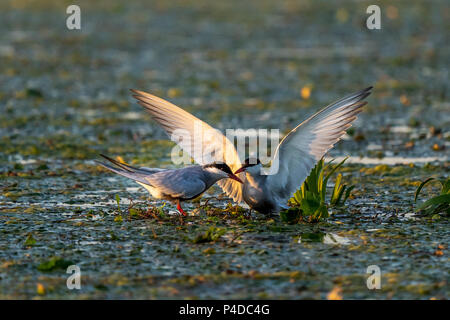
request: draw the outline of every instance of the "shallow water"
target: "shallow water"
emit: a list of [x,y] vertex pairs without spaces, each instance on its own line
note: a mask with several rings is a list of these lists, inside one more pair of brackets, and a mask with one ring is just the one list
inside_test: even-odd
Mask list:
[[[430,177],[444,177],[449,175],[450,117],[448,66],[450,21],[445,1],[382,3],[383,30],[370,31],[363,27],[367,2],[342,1],[338,4],[321,1],[213,1],[134,1],[123,5],[118,1],[78,1],[82,11],[82,31],[65,30],[65,6],[50,0],[36,2],[16,0],[0,2],[0,111],[0,298],[226,298],[323,299],[335,287],[341,288],[343,298],[431,299],[449,298],[449,218],[434,219],[416,214],[413,199],[418,182]],[[164,202],[149,200],[146,192],[134,183],[101,170],[93,161],[101,153],[122,157],[135,165],[171,167],[170,152],[173,145],[133,100],[127,89],[138,88],[166,98],[223,130],[229,128],[276,128],[285,133],[326,104],[372,84],[374,89],[363,112],[348,135],[328,154],[327,159],[350,157],[343,169],[344,181],[357,186],[346,207],[335,211],[326,223],[287,225],[278,218],[225,208],[229,202],[216,187],[207,192],[200,201],[183,205],[192,214],[181,222],[175,213],[175,206],[168,202],[163,209],[165,216],[129,216],[128,206],[158,208]],[[65,268],[44,272],[37,266],[57,256],[82,268],[81,290],[67,290]],[[369,265],[378,265],[382,273],[382,290],[367,290],[367,269]],[[216,242],[196,243],[195,239],[214,226],[224,233]],[[436,187],[429,187],[422,193],[424,198],[436,194]],[[301,98],[301,88],[311,88],[311,97]],[[120,196],[120,209],[114,196]],[[39,282],[45,290],[36,290]]]

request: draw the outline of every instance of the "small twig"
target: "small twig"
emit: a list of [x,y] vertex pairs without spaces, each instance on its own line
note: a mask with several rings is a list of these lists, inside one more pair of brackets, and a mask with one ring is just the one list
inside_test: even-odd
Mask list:
[[182,217],[181,212],[178,217],[179,217],[180,224],[183,225],[185,224],[183,216]]
[[154,212],[152,207],[149,207],[145,213],[147,215],[141,214],[140,213],[141,217],[148,217],[148,215],[152,216],[155,219],[159,221],[160,221],[159,217],[154,213],[156,212]]
[[156,232],[155,232],[153,227],[151,227],[151,228],[153,235],[154,239],[157,239],[158,236],[157,236]]
[[131,197],[130,199],[130,203],[128,207],[128,211],[133,208],[135,204],[134,203]]
[[207,206],[210,200],[215,199],[213,200],[221,201],[221,199],[217,197],[210,197],[206,199],[204,203],[205,204],[199,205],[199,208],[202,208]]

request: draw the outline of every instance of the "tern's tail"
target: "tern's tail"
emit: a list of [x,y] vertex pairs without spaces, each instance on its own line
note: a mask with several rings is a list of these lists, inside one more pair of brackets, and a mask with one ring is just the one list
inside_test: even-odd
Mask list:
[[96,160],[96,162],[105,168],[115,173],[126,177],[146,185],[150,185],[149,181],[145,178],[154,173],[161,171],[161,169],[138,168],[122,163],[104,155],[100,155],[118,167],[111,166],[110,164],[103,163]]

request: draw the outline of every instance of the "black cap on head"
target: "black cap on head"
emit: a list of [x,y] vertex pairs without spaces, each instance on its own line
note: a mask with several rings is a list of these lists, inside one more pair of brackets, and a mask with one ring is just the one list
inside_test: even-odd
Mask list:
[[204,168],[206,168],[213,167],[218,169],[228,174],[233,174],[230,168],[227,164],[218,162],[214,162],[216,163],[209,164],[204,166]]

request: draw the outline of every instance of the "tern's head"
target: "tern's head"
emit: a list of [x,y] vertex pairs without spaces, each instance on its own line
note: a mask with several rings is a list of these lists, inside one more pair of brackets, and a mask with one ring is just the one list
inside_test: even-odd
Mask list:
[[261,161],[257,158],[246,158],[241,168],[240,168],[234,173],[237,174],[244,171],[252,173],[259,173],[262,165]]
[[221,178],[229,178],[237,181],[241,183],[244,183],[235,175],[227,164],[218,162],[213,162],[215,163],[208,164],[203,166],[204,169],[209,172]]

